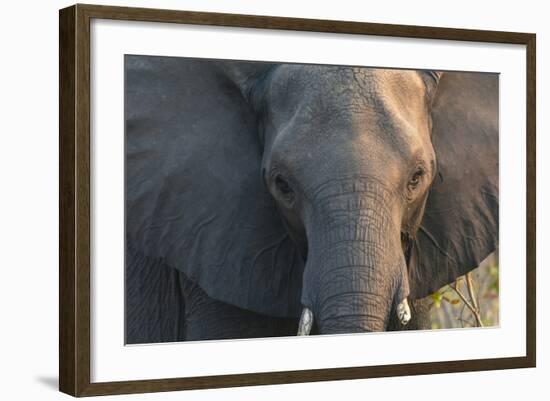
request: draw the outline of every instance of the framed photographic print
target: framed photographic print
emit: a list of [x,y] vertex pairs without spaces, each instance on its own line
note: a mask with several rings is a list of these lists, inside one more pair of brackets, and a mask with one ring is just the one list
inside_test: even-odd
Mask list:
[[535,34],[85,5],[76,5],[60,11],[60,390],[74,396],[83,396],[517,368],[535,367]]

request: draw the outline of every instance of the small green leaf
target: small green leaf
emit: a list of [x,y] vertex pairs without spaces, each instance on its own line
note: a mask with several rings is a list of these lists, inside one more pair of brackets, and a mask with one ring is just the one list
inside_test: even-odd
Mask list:
[[436,308],[440,308],[443,297],[441,293],[439,292],[435,292],[437,293],[432,294],[431,297],[433,301]]

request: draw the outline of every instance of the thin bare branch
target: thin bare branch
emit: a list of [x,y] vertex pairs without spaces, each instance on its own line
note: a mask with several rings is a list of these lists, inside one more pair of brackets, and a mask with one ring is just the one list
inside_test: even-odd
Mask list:
[[473,305],[479,314],[480,310],[472,278],[472,273],[470,272],[466,274],[466,280],[468,292]]
[[450,285],[450,286],[456,293],[462,301],[471,312],[475,319],[479,327],[483,327],[483,322],[482,324],[481,318],[477,309],[467,300],[465,296],[458,287],[456,283]]

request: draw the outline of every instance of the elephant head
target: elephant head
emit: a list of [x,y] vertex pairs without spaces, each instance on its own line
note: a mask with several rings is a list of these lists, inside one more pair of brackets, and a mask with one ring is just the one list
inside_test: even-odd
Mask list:
[[424,297],[474,268],[498,245],[498,76],[493,74],[424,71],[126,56],[126,80],[130,89],[126,97],[127,238],[148,256],[157,257],[198,283],[210,297],[259,313],[275,316],[302,316],[299,334],[308,334],[314,320],[320,333],[346,333],[385,330],[393,313],[405,325],[411,315],[407,300]]

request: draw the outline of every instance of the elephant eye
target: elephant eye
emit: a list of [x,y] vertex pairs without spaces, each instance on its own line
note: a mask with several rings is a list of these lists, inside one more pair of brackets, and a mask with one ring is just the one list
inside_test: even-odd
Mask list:
[[414,190],[419,184],[421,180],[423,175],[424,175],[424,171],[422,169],[418,169],[413,175],[410,180],[408,184],[408,188],[411,190]]
[[294,193],[289,185],[287,181],[286,181],[279,175],[278,174],[275,178],[275,185],[278,191],[284,198],[287,202],[291,202],[293,200],[294,194]]

